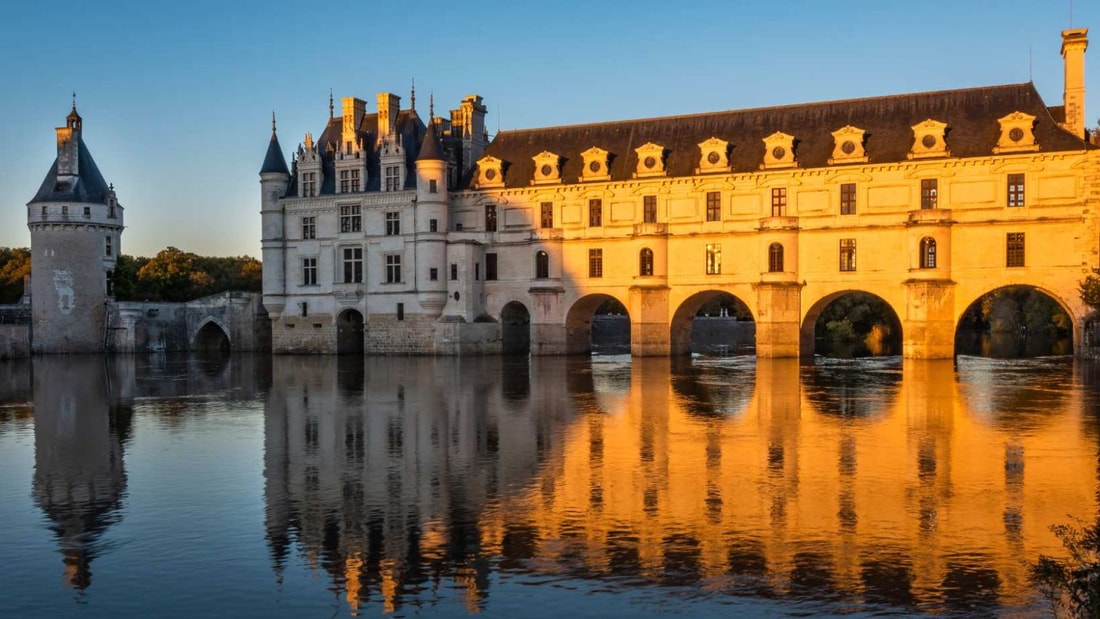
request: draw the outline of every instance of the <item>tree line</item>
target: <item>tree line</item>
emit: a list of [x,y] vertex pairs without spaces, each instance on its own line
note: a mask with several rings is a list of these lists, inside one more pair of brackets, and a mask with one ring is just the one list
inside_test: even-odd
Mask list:
[[[201,256],[169,246],[151,258],[119,255],[111,279],[113,294],[118,301],[158,301],[177,302],[186,301],[230,290],[262,292],[262,265],[260,261],[249,256],[215,257]],[[23,294],[24,275],[30,275],[31,259],[30,249],[25,248],[0,248],[0,304],[18,303]]]

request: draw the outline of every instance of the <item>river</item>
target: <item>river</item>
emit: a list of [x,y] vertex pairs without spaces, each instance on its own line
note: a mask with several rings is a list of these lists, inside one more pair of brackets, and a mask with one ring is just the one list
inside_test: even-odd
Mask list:
[[1059,356],[1014,361],[961,356],[956,363],[884,357],[804,363],[739,356],[677,360],[662,358],[367,358],[233,356],[225,358],[162,356],[60,356],[0,364],[0,617],[222,616],[305,617],[393,616],[580,617],[632,616],[980,614],[1045,615],[1050,609],[1027,580],[1026,561],[1063,552],[1050,527],[1077,519],[1096,523],[1100,440],[1100,365]]

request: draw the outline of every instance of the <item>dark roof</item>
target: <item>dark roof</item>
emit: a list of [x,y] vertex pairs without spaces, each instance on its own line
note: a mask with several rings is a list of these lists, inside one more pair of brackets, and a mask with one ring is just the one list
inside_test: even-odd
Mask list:
[[912,126],[930,118],[948,124],[946,141],[952,157],[990,156],[1001,134],[997,119],[1018,110],[1036,117],[1034,133],[1041,152],[1088,149],[1084,140],[1060,128],[1031,82],[1020,84],[709,113],[692,115],[500,132],[484,152],[504,161],[506,187],[529,187],[534,171],[533,157],[546,150],[563,157],[561,175],[563,184],[578,184],[583,161],[580,153],[594,146],[611,152],[610,172],[612,180],[630,180],[637,168],[636,148],[650,142],[663,146],[667,151],[666,172],[673,177],[692,176],[700,161],[698,144],[714,136],[731,144],[730,163],[733,172],[759,171],[764,156],[764,138],[780,130],[795,137],[795,155],[800,168],[826,168],[834,147],[832,132],[849,125],[866,130],[864,146],[870,163],[906,162],[913,140]]
[[425,132],[424,138],[420,147],[420,151],[416,160],[443,160],[444,158],[441,145],[435,130],[435,122],[430,121]]
[[72,202],[106,204],[108,191],[108,186],[84,142],[81,136],[79,140],[78,166],[79,174],[77,182],[71,186],[59,184],[57,180],[57,158],[53,163],[34,198],[28,203],[65,201]]
[[261,169],[259,174],[272,173],[290,174],[280,145],[278,141],[276,133],[273,131],[267,152]]

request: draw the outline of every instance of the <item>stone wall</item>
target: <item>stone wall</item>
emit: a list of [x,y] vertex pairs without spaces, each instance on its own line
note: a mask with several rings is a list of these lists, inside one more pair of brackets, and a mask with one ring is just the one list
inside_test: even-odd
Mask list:
[[212,322],[227,336],[232,351],[256,351],[271,350],[271,324],[260,305],[260,295],[254,293],[226,292],[184,303],[148,302],[118,302],[109,305],[108,350],[114,352],[190,351],[197,332],[205,325]]
[[31,348],[31,309],[29,305],[7,305],[0,307],[0,360],[23,358],[29,357]]
[[336,326],[331,316],[313,315],[304,317],[285,314],[271,323],[271,346],[274,351],[287,354],[334,354],[336,350]]

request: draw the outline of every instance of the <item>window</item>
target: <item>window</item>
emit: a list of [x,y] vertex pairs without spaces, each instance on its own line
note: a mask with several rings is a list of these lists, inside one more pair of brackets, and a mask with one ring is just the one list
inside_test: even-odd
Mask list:
[[363,279],[363,251],[361,247],[343,248],[343,283],[362,283]]
[[404,320],[404,303],[396,303],[396,318],[399,322]]
[[652,276],[654,267],[654,259],[652,250],[648,248],[643,248],[639,254],[639,276]]
[[496,253],[486,253],[485,257],[486,261],[485,278],[487,281],[498,280],[498,262]]
[[400,170],[399,166],[385,166],[385,191],[396,191],[400,189]]
[[[115,205],[113,202],[108,206],[108,218],[112,219],[116,218]],[[43,215],[45,215],[45,207],[43,207]]]
[[475,281],[479,281],[480,279],[480,262],[474,264],[475,268]]
[[313,286],[317,285],[317,257],[302,257],[302,286]]
[[386,283],[400,283],[402,280],[401,265],[401,255],[386,255]]
[[589,272],[588,274],[590,278],[600,278],[603,274],[602,249],[589,249]]
[[497,210],[496,205],[486,205],[485,210],[485,230],[491,232],[497,231]]
[[62,216],[66,216],[67,217],[69,213],[69,208],[67,205],[63,205],[62,208]]
[[589,199],[589,227],[598,227],[602,226],[602,200],[598,199]]
[[458,265],[453,263],[450,266],[450,279],[453,281],[458,280]]
[[769,246],[768,267],[768,272],[784,272],[784,247],[779,243],[773,243]]
[[773,188],[771,192],[771,217],[782,217],[786,215],[787,199],[787,188]]
[[542,228],[554,228],[553,215],[553,206],[552,202],[542,202],[540,205],[540,213],[541,217],[540,226]]
[[41,209],[41,215],[43,218],[47,217],[48,211],[48,207],[46,206],[42,206]]
[[340,170],[340,193],[348,193],[350,189],[350,179],[349,170]]
[[385,234],[388,236],[396,236],[401,234],[400,229],[400,212],[385,212]]
[[1006,267],[1021,267],[1025,266],[1025,234],[1021,232],[1006,234]]
[[1017,174],[1009,174],[1007,178],[1008,192],[1008,207],[1021,207],[1025,205],[1025,198],[1024,194],[1025,186],[1025,177],[1023,173]]
[[721,244],[706,244],[706,274],[721,274]]
[[301,218],[302,239],[316,239],[316,231],[315,216],[306,216]]
[[856,271],[856,243],[855,239],[841,239],[839,243],[839,271]]
[[303,197],[313,197],[317,195],[316,180],[316,172],[307,172],[302,174],[303,179],[302,186],[302,193]]
[[437,179],[429,179],[429,193],[438,193],[437,183]]
[[429,269],[429,281],[438,281],[438,269],[434,267]]
[[541,250],[536,253],[535,261],[536,263],[536,279],[549,279],[549,257],[547,252]]
[[341,232],[357,232],[361,231],[361,207],[357,205],[340,206],[340,216]]
[[840,214],[845,215],[856,214],[856,185],[853,183],[842,183],[840,189]]
[[721,196],[720,192],[715,191],[706,193],[706,221],[721,221]]
[[933,209],[937,208],[938,200],[938,179],[921,179],[921,209]]
[[643,197],[643,223],[656,223],[657,219],[657,197],[654,195]]
[[105,257],[113,257],[113,240],[112,236],[108,235],[105,238]]
[[84,208],[83,206],[83,213],[84,217],[90,217],[91,215],[91,211],[90,207],[85,206]]
[[429,231],[432,232],[437,232],[438,230],[438,220],[433,218],[429,220]]
[[351,192],[360,192],[360,170],[354,169],[350,171],[351,177]]
[[920,268],[925,269],[929,269],[936,268],[936,242],[934,238],[930,237],[923,237],[920,242]]

